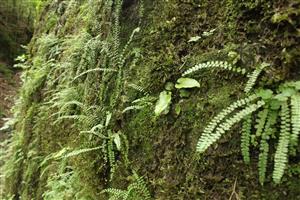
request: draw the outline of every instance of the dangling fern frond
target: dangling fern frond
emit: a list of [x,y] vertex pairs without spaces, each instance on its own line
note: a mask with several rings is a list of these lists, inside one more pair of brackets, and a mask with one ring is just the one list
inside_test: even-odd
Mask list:
[[257,137],[261,136],[262,133],[264,129],[268,114],[269,110],[268,107],[266,107],[261,111],[259,112],[257,116],[255,128],[256,128],[256,135]]
[[292,147],[296,147],[298,144],[300,129],[300,95],[298,94],[296,94],[291,97],[291,121],[292,127],[291,142],[290,140],[291,144]]
[[203,132],[202,137],[205,137],[211,134],[220,122],[235,110],[245,105],[246,105],[255,100],[258,98],[256,95],[252,95],[248,97],[237,101],[226,108],[222,111],[216,116],[213,119],[206,127]]
[[251,163],[250,162],[250,149],[249,151],[250,144],[251,128],[252,120],[251,115],[250,115],[246,117],[243,122],[242,132],[241,139],[241,150],[244,162],[247,164]]
[[281,106],[281,111],[280,115],[281,115],[280,135],[278,145],[276,149],[274,161],[274,165],[273,178],[274,182],[278,184],[280,181],[284,173],[285,168],[288,161],[288,148],[290,137],[290,109],[289,109],[287,101],[284,101]]
[[201,136],[199,140],[196,149],[197,147],[197,152],[202,153],[207,150],[208,146],[209,147],[215,142],[227,131],[236,123],[240,121],[248,115],[254,112],[264,105],[265,103],[263,100],[259,101],[255,104],[251,104],[242,110],[238,112],[231,117],[227,119],[217,127],[214,133],[204,134]]
[[277,111],[271,111],[268,113],[267,120],[267,121],[265,125],[264,131],[262,132],[260,144],[260,151],[258,164],[259,174],[259,181],[261,185],[263,185],[265,180],[268,157],[269,147],[268,141],[270,137],[271,134],[275,131],[273,127],[272,126],[276,124],[277,116]]
[[249,78],[246,84],[244,91],[247,93],[249,93],[255,84],[256,81],[258,77],[265,67],[267,67],[271,65],[267,63],[263,63],[248,76]]
[[202,69],[211,68],[211,69],[218,68],[227,70],[238,73],[243,74],[247,73],[246,72],[246,70],[238,67],[236,67],[229,63],[225,61],[211,61],[207,62],[198,64],[191,68],[185,71],[182,75],[182,76],[186,76],[187,75],[198,71]]

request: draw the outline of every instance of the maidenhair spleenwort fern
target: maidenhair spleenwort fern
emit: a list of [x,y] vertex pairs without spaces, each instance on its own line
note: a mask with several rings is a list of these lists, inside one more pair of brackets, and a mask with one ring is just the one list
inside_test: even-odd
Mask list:
[[[203,131],[195,150],[199,153],[203,153],[227,131],[235,124],[243,120],[243,125],[241,137],[241,150],[245,163],[250,163],[250,142],[255,148],[257,145],[257,139],[260,139],[259,148],[260,151],[258,164],[259,174],[259,180],[262,186],[264,184],[266,177],[266,171],[268,162],[269,146],[269,139],[271,138],[278,139],[278,144],[275,149],[273,179],[275,183],[279,183],[283,175],[288,162],[289,154],[296,156],[299,137],[300,125],[300,81],[283,83],[275,93],[268,89],[259,89],[253,94],[244,99],[239,100],[224,109],[215,117],[212,120]],[[276,123],[279,119],[281,122],[279,133],[276,133]],[[252,118],[255,119],[256,124],[252,128]],[[255,130],[255,134],[251,134],[252,129]],[[280,119],[276,118],[280,114]],[[259,114],[253,114],[257,112]]]
[[286,101],[282,103],[281,107],[280,120],[281,118],[280,133],[278,145],[276,149],[274,161],[274,165],[273,178],[274,182],[278,184],[280,181],[284,173],[285,168],[288,161],[288,148],[290,137],[290,110],[287,101]]
[[256,131],[255,135],[256,137],[260,137],[264,129],[268,114],[269,110],[269,109],[267,106],[257,114],[256,123],[255,127]]
[[103,193],[107,193],[110,195],[109,200],[138,200],[142,199],[146,200],[150,200],[151,198],[150,192],[148,190],[145,182],[142,177],[139,176],[134,172],[133,178],[134,176],[134,182],[129,185],[126,190],[119,189],[113,188],[104,189],[102,192]]
[[249,93],[255,84],[256,81],[261,72],[265,69],[263,68],[270,66],[270,64],[266,63],[262,63],[259,67],[255,69],[252,73],[248,75],[248,79],[249,78],[246,84],[244,91],[247,93]]
[[[292,130],[291,134],[290,143],[293,148],[297,146],[298,145],[298,141],[300,130],[300,94],[296,94],[291,97],[291,114]],[[292,153],[295,154],[295,152]]]
[[212,69],[217,68],[227,70],[238,73],[243,74],[247,73],[246,72],[246,70],[238,67],[234,66],[231,64],[225,61],[209,61],[207,62],[198,64],[191,68],[185,71],[182,75],[183,76],[185,76],[198,71],[202,69],[208,69],[206,68]]
[[[243,118],[259,109],[261,107],[265,104],[265,102],[261,100],[254,104],[251,104],[246,107],[232,116],[228,118],[223,122],[219,124],[219,125],[214,132],[204,132],[200,138],[197,145],[197,152],[202,153],[207,150],[209,146],[210,146],[215,142],[227,131],[236,123],[242,120]],[[226,108],[224,114],[225,112],[224,118],[221,114],[221,118],[215,120],[217,123],[227,116]],[[212,129],[210,126],[208,129]]]
[[259,174],[259,182],[263,185],[265,181],[267,165],[269,149],[269,145],[268,140],[269,140],[271,135],[275,132],[275,128],[273,127],[276,123],[276,120],[278,115],[276,111],[272,110],[271,109],[268,113],[267,120],[264,127],[264,131],[262,131],[262,133],[260,143],[260,151],[258,164]]
[[251,115],[248,115],[243,122],[242,130],[241,141],[241,150],[243,158],[245,163],[248,164],[250,163],[250,149],[249,151],[250,146],[251,130],[252,126],[251,128],[252,120]]

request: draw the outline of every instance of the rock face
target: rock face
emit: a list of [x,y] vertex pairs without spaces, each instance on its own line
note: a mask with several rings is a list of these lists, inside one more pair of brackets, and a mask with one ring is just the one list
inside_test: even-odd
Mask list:
[[[285,80],[299,80],[300,75],[299,22],[299,3],[295,0],[284,1],[279,0],[269,1],[205,0],[201,1],[179,0],[164,1],[152,0],[54,0],[43,3],[36,25],[33,37],[28,47],[28,60],[23,64],[27,69],[23,75],[24,81],[16,107],[14,131],[5,155],[9,158],[5,165],[5,195],[14,199],[108,199],[109,194],[117,198],[129,195],[131,199],[214,199],[242,199],[296,199],[300,197],[299,180],[299,153],[292,157],[281,185],[272,185],[271,174],[273,164],[271,155],[265,185],[261,186],[258,181],[257,163],[259,146],[251,152],[251,165],[244,165],[240,150],[240,129],[238,125],[232,128],[232,132],[225,134],[218,143],[198,158],[195,154],[196,146],[202,131],[212,118],[224,108],[245,96],[243,89],[248,77],[230,71],[205,69],[190,76],[199,82],[200,87],[177,90],[174,85],[184,71],[200,63],[210,61],[225,61],[251,72],[264,62],[271,64],[260,76],[255,86],[274,89]],[[157,117],[153,111],[159,97],[164,111]],[[269,149],[272,156],[276,144]]]

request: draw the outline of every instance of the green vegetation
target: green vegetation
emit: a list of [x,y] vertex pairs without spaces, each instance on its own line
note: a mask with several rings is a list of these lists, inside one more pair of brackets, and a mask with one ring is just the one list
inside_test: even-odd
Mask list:
[[[82,200],[105,199],[229,199],[234,193],[238,199],[293,199],[300,195],[299,185],[300,171],[299,153],[300,107],[299,69],[300,59],[298,40],[299,24],[299,3],[293,0],[283,5],[281,1],[239,1],[229,0],[215,1],[205,0],[200,2],[190,1],[110,0],[103,1],[75,0],[49,1],[35,1],[30,5],[21,5],[17,9],[30,7],[36,11],[34,33],[25,55],[19,58],[18,67],[23,70],[21,78],[22,86],[13,110],[15,116],[7,123],[12,131],[1,158],[5,163],[1,168],[3,199],[78,199]],[[21,11],[27,16],[30,12]]]

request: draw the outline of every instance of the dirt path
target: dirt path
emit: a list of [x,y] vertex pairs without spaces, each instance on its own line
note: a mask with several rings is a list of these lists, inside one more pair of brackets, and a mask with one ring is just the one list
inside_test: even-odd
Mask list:
[[[17,93],[18,89],[20,85],[19,73],[17,73],[9,75],[4,74],[0,72],[0,127],[2,127],[5,122],[5,119],[11,117],[11,107],[13,106],[15,97]],[[0,131],[0,141],[3,137],[3,135]],[[0,65],[4,63],[0,61]]]

